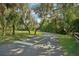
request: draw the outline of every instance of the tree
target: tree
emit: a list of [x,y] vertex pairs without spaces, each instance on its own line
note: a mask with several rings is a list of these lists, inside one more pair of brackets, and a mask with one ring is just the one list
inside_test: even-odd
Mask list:
[[21,13],[21,18],[22,22],[26,29],[26,31],[27,29],[30,35],[30,30],[28,26],[30,22],[30,9],[28,8],[28,4],[22,4],[20,5]]
[[0,20],[2,28],[2,33],[3,31],[2,35],[5,35],[5,12],[6,6],[4,4],[0,4]]
[[35,32],[36,35],[37,30],[41,28],[41,27],[44,23],[47,16],[50,12],[52,8],[52,4],[46,3],[45,4],[43,3],[41,4],[37,7],[33,9],[36,14],[38,14],[39,18],[41,18],[41,21],[38,27],[36,27]]

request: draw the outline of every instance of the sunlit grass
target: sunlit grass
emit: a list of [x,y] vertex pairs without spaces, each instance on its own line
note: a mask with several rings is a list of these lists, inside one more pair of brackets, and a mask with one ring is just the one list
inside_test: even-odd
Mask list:
[[[28,31],[16,31],[16,35],[18,33],[24,33],[29,34]],[[43,34],[40,32],[36,32],[36,36],[37,35]],[[34,35],[34,31],[30,31],[30,34],[33,35]]]
[[31,37],[38,36],[42,35],[42,32],[37,32],[35,36],[34,33],[34,31],[31,31],[29,35],[28,31],[15,31],[15,35],[12,35],[12,32],[7,31],[6,35],[2,36],[2,33],[0,33],[0,43],[5,43],[12,42],[16,40],[19,40],[25,38]]
[[60,43],[63,48],[65,52],[65,55],[78,55],[79,54],[78,50],[79,52],[79,47],[77,42],[76,41],[72,36],[68,35],[58,35],[58,40],[59,38]]

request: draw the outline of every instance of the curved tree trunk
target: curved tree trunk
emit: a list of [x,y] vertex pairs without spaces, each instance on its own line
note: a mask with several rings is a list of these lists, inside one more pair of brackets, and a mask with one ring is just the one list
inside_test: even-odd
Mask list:
[[30,30],[27,25],[24,24],[26,29],[27,29],[27,30],[30,35]]
[[41,28],[41,27],[44,23],[45,19],[45,17],[40,24],[40,26],[39,27],[35,29],[34,35],[36,35],[37,30]]
[[35,29],[34,35],[36,35],[36,33],[38,29]]
[[30,35],[30,29],[26,26],[27,29]]

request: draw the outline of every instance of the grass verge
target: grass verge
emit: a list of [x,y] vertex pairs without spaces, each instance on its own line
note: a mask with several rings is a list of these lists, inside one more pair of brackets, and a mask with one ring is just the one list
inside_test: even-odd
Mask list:
[[79,45],[73,37],[69,35],[60,35],[59,33],[58,38],[60,42],[60,44],[63,48],[65,52],[64,51],[64,55],[69,55],[74,56],[79,55]]
[[31,37],[38,36],[42,35],[42,32],[37,32],[36,35],[34,35],[34,31],[31,31],[29,35],[28,31],[16,31],[15,35],[11,35],[10,31],[9,33],[8,31],[5,36],[2,36],[0,33],[0,42],[1,44],[6,43],[12,42],[16,40],[21,40],[19,39],[27,38]]

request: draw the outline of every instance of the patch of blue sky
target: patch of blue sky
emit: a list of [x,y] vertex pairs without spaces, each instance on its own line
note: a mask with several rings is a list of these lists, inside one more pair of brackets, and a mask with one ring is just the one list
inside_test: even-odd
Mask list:
[[28,5],[30,8],[34,8],[38,6],[39,5],[41,4],[37,3],[30,3]]
[[[39,18],[38,14],[34,14],[36,13],[32,10],[31,9],[31,14],[35,21],[37,21],[39,24],[41,20],[41,18]],[[40,5],[39,3],[30,3],[28,4],[29,8],[34,8]],[[56,10],[57,5],[58,4],[53,4]],[[21,10],[19,9],[17,9],[16,12],[21,12]],[[49,13],[47,16],[50,17]]]
[[18,8],[17,10],[16,8],[16,12],[18,12],[18,13],[22,11]]
[[[36,13],[32,10],[31,9],[31,14],[35,21],[39,23],[40,23],[41,19],[39,18],[38,14],[34,14]],[[29,6],[29,8],[34,8],[40,4],[36,3],[30,3]]]
[[36,12],[32,11],[31,10],[31,14],[35,21],[39,23],[40,23],[41,19],[37,16],[39,15],[34,13]]

